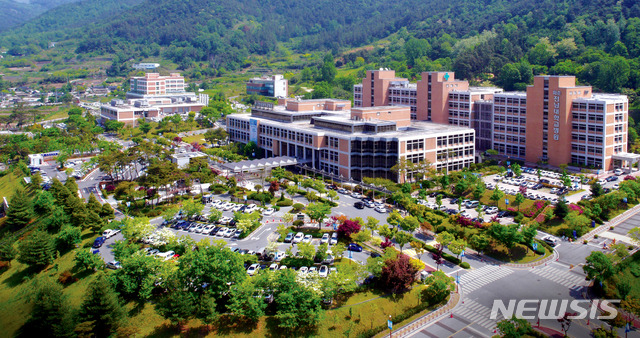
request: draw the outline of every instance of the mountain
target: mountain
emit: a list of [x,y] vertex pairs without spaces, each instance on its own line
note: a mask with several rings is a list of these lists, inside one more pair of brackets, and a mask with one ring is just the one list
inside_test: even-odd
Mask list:
[[0,0],[0,8],[3,8],[0,12],[0,32],[1,32],[26,22],[51,9],[64,4],[78,1],[80,0]]

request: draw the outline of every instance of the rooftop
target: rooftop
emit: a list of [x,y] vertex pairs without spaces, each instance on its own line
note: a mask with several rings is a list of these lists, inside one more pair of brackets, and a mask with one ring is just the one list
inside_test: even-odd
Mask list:
[[203,157],[207,157],[208,155],[202,152],[187,152],[185,153],[179,153],[170,155],[174,158],[178,159],[182,159],[187,158],[189,159],[192,158]]

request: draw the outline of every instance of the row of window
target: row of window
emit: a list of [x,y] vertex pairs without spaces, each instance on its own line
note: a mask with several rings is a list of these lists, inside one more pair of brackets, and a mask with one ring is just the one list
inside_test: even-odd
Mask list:
[[494,116],[494,122],[499,123],[503,123],[516,124],[518,123],[522,124],[526,124],[526,118],[522,117],[521,118],[509,116]]
[[449,99],[456,100],[468,101],[470,98],[469,94],[463,94],[453,93],[449,93]]
[[587,135],[572,133],[572,141],[581,142],[586,142],[586,141],[595,143],[602,144],[603,140],[603,136]]
[[409,96],[413,96],[413,97],[417,96],[417,91],[415,90],[406,90],[390,89],[390,95],[396,95]]
[[573,154],[571,156],[571,162],[573,163],[580,164],[597,168],[602,168],[603,160],[602,158],[592,157],[583,155]]
[[469,103],[465,103],[449,102],[449,108],[453,108],[466,109],[468,110],[470,108],[470,104]]
[[495,125],[494,127],[494,131],[499,132],[519,133],[524,134],[526,133],[526,128],[524,127],[510,126],[499,125]]
[[339,152],[330,150],[324,149],[323,148],[320,152],[320,159],[323,161],[339,162]]
[[333,148],[338,148],[339,146],[339,140],[337,137],[333,137],[329,136],[327,139],[327,143],[328,147]]
[[407,162],[411,162],[411,163],[415,164],[419,163],[425,159],[424,153],[417,153],[415,154],[410,154],[406,156],[406,158]]
[[230,129],[229,132],[230,139],[235,141],[239,141],[244,143],[248,143],[249,141],[249,133],[247,132],[243,132],[238,130]]
[[526,98],[519,98],[521,99],[515,98],[508,98],[502,97],[496,96],[498,97],[494,97],[494,102],[497,104],[507,104],[511,105],[513,104],[517,105],[518,104],[522,105],[526,105]]
[[471,133],[465,133],[467,134],[459,135],[461,134],[456,135],[442,136],[437,137],[437,145],[438,147],[447,146],[451,146],[459,144],[464,142],[465,143],[474,142],[474,135]]
[[493,108],[496,113],[506,113],[517,114],[526,115],[526,109],[524,108],[519,108],[507,107],[497,106]]
[[572,115],[572,119],[575,120],[586,120],[591,123],[602,123],[604,120],[604,116],[601,114],[593,114],[579,113],[573,112]]
[[307,134],[293,131],[271,126],[260,124],[259,129],[260,133],[266,135],[290,140],[309,145],[313,145],[313,137],[311,134]]
[[463,118],[468,118],[470,117],[470,113],[467,111],[460,111],[452,110],[454,111],[449,111],[449,115],[450,117]]
[[596,155],[602,155],[603,152],[602,147],[587,146],[578,144],[572,144],[572,151],[585,152],[589,154]]
[[523,144],[527,141],[525,137],[520,137],[516,136],[499,134],[495,134],[494,136],[494,140],[499,141],[505,141],[511,143],[519,143]]
[[572,123],[572,129],[573,131],[584,132],[588,131],[589,132],[597,132],[602,133],[604,130],[604,126],[600,125],[587,125],[579,123]]
[[259,138],[259,146],[263,147],[264,148],[272,149],[272,139],[267,137],[261,136]]
[[386,168],[390,168],[397,164],[397,156],[384,156],[380,155],[376,156],[368,155],[361,156],[357,155],[351,155],[351,167],[369,167]]
[[505,156],[509,156],[521,158],[525,158],[526,154],[526,147],[522,146],[507,144],[498,143],[494,143],[494,150],[495,150],[500,154]]
[[408,140],[406,143],[406,149],[407,151],[418,150],[424,149],[424,139],[419,139],[415,140]]
[[470,126],[470,122],[467,120],[461,120],[453,119],[449,119],[449,124],[451,125],[458,126],[469,127]]
[[588,103],[573,102],[572,104],[572,108],[575,109],[585,110],[599,112],[603,112],[604,108],[603,104],[595,104],[591,103],[587,104]]
[[444,170],[452,171],[456,171],[464,169],[462,168],[467,168],[475,161],[472,159],[461,159],[443,163],[438,163],[436,166],[436,170],[439,171],[446,171]]
[[415,99],[404,98],[396,97],[390,97],[390,103],[395,103],[408,104],[415,105],[417,104],[417,100]]
[[437,151],[436,156],[437,161],[445,161],[448,159],[465,156],[474,156],[474,146],[462,146],[464,147],[459,147],[451,149],[439,150]]
[[229,127],[234,128],[242,129],[244,130],[248,130],[249,128],[249,122],[247,121],[236,119],[230,119],[229,123]]

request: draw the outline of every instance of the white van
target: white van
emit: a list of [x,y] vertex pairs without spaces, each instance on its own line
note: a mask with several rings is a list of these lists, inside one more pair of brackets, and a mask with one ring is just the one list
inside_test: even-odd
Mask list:
[[614,174],[618,176],[624,175],[622,174],[624,173],[623,170],[621,168],[618,168],[614,170]]
[[479,206],[479,201],[477,201],[473,200],[475,201],[470,201],[466,203],[466,207],[469,209],[474,209]]

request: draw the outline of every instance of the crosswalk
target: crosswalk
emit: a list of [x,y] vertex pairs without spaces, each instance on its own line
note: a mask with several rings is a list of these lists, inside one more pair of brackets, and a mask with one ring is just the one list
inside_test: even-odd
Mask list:
[[585,281],[585,277],[573,272],[567,268],[561,268],[550,265],[549,266],[537,267],[531,271],[532,273],[549,280],[571,289],[576,289],[581,288]]
[[467,273],[460,277],[460,286],[464,294],[468,294],[490,283],[498,280],[514,272],[513,270],[506,267],[501,267],[497,265],[487,265]]
[[497,319],[490,319],[491,309],[478,303],[474,301],[469,299],[465,299],[462,307],[458,310],[454,311],[454,316],[459,316],[463,317],[473,323],[479,325],[484,328],[488,330],[492,330],[496,327]]

